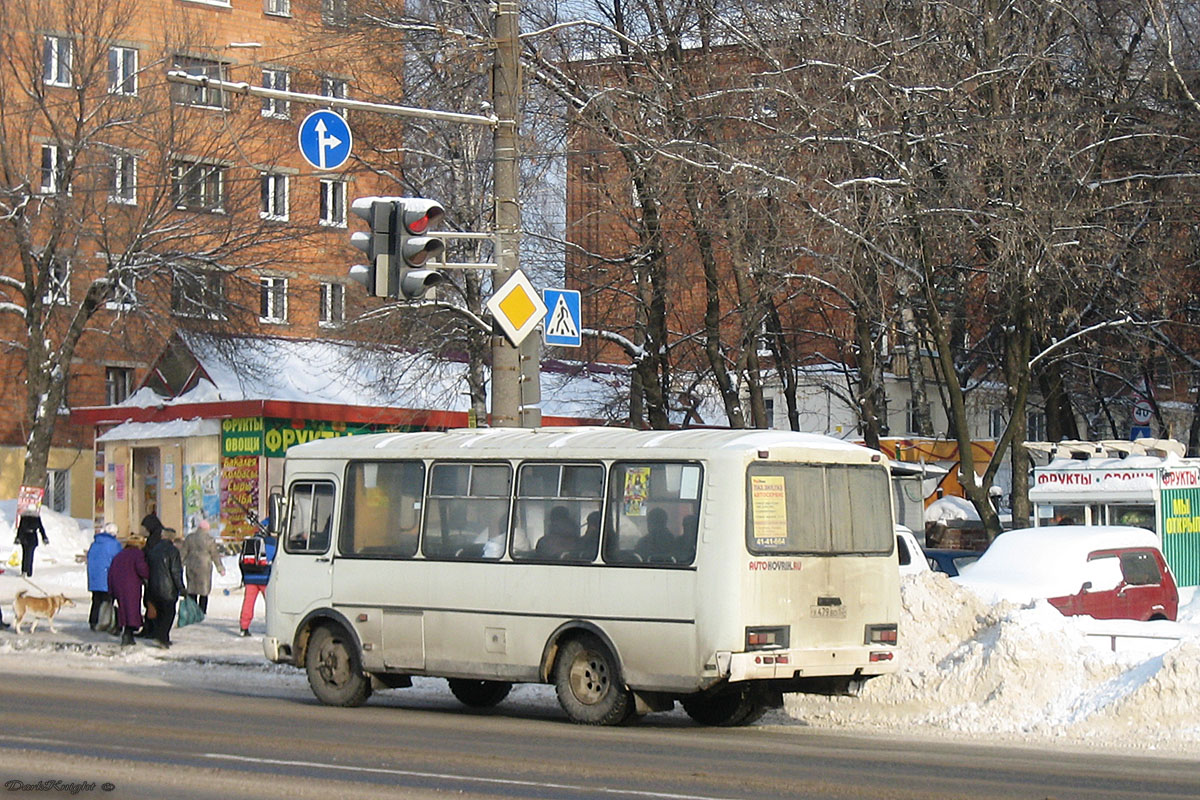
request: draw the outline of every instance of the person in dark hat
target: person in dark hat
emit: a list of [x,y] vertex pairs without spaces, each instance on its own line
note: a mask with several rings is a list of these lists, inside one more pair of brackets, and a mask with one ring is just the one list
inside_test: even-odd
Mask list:
[[146,601],[155,608],[155,613],[146,626],[151,637],[150,644],[164,648],[170,647],[170,632],[175,620],[178,598],[186,593],[181,556],[174,542],[164,534],[165,530],[156,517],[151,522],[158,526],[143,524],[152,533],[144,548],[149,575],[146,587]]

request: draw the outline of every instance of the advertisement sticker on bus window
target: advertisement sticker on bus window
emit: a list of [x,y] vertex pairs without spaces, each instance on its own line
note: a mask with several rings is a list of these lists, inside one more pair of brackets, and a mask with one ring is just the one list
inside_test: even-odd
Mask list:
[[644,516],[646,512],[645,503],[647,496],[650,471],[650,467],[631,467],[626,469],[624,483],[623,496],[624,514],[628,516]]
[[761,548],[784,545],[787,540],[787,520],[785,496],[785,484],[783,476],[751,476],[751,496],[754,546]]
[[699,489],[700,469],[695,466],[684,466],[682,472],[682,479],[680,489],[680,500],[694,500],[698,498],[699,494]]

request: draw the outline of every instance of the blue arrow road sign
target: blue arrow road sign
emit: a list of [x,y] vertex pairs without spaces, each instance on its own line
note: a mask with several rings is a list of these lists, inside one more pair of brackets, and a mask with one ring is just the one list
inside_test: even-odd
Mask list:
[[548,311],[544,320],[543,338],[546,345],[576,347],[581,346],[581,305],[580,292],[574,290],[556,289],[543,289],[543,299]]
[[320,110],[310,113],[301,123],[298,133],[298,141],[301,152],[306,161],[315,168],[323,170],[337,169],[344,165],[349,158],[352,146],[352,135],[347,123],[338,113],[328,110]]

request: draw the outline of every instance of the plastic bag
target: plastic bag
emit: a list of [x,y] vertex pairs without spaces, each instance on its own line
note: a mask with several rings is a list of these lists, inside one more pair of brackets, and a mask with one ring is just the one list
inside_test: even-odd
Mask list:
[[200,622],[205,619],[205,615],[195,600],[189,596],[185,595],[180,599],[177,617],[177,627],[181,628],[191,624]]
[[19,567],[21,564],[21,554],[19,549],[14,549],[6,562],[8,566],[15,568]]
[[97,617],[96,630],[106,632],[110,632],[116,624],[116,617],[114,605],[112,600],[104,600],[99,607]]

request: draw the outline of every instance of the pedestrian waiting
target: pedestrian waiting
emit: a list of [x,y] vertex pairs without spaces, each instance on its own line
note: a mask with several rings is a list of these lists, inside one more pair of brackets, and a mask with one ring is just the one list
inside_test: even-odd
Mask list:
[[114,523],[108,523],[95,532],[93,540],[87,552],[87,566],[88,588],[92,596],[92,600],[89,615],[89,628],[95,632],[100,620],[101,610],[106,603],[111,604],[112,600],[108,582],[108,573],[113,560],[122,548],[116,537],[117,528]]

